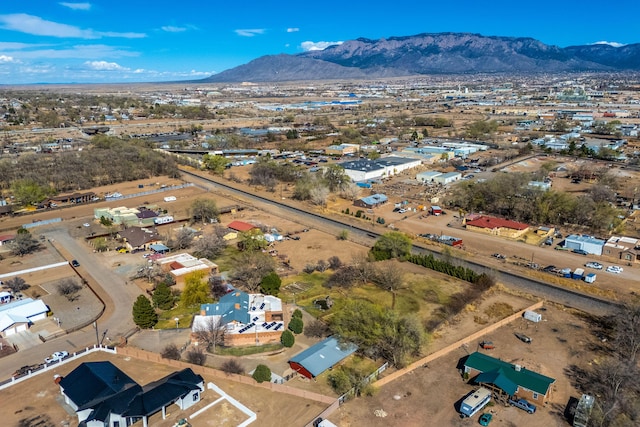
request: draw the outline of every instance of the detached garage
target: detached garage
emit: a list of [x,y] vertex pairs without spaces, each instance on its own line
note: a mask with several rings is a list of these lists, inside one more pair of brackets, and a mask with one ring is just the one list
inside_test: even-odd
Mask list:
[[5,337],[27,330],[29,326],[36,321],[46,319],[49,309],[43,301],[27,298],[22,300],[17,301],[0,306],[0,334]]

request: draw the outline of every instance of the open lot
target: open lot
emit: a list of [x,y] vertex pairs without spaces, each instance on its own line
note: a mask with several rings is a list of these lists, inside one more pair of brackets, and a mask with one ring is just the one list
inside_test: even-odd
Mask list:
[[[496,349],[483,351],[475,341],[401,377],[384,386],[372,397],[361,397],[348,402],[330,418],[343,427],[367,425],[372,426],[400,425],[405,426],[467,426],[476,425],[482,412],[492,411],[495,425],[544,427],[569,425],[562,416],[570,396],[579,397],[579,393],[571,385],[572,380],[565,371],[566,366],[573,364],[585,367],[593,362],[596,357],[592,350],[597,344],[597,339],[591,334],[588,324],[579,317],[563,309],[548,306],[541,312],[544,321],[535,324],[521,318],[483,338],[494,342]],[[473,351],[480,351],[513,364],[519,364],[528,369],[556,379],[549,402],[531,415],[519,409],[495,404],[469,419],[461,419],[456,411],[459,400],[478,387],[464,382],[457,368],[459,361]],[[511,298],[493,296],[488,298],[471,311],[462,314],[458,320],[436,332],[438,336],[447,338],[433,341],[432,346],[434,350],[449,340],[453,342],[473,330],[474,317],[481,314],[498,301],[507,301]],[[525,344],[515,337],[514,332],[522,332],[532,338],[532,344]],[[476,324],[476,331],[481,328]]]

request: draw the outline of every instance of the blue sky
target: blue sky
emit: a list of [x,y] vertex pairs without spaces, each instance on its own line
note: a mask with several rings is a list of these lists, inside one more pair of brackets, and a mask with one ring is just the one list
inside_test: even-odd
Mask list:
[[501,0],[486,1],[462,0],[448,2],[423,0],[369,1],[324,0],[316,3],[285,0],[275,2],[250,0],[237,2],[209,0],[153,1],[131,0],[127,2],[98,0],[88,2],[36,0],[0,0],[0,84],[136,82],[169,81],[199,79],[248,62],[263,55],[286,53],[293,54],[360,37],[373,39],[448,31],[535,38],[545,43],[561,47],[607,41],[624,44],[640,42],[640,31],[636,30],[640,4],[637,0],[619,0],[608,9],[606,3],[584,0],[542,0],[526,3]]

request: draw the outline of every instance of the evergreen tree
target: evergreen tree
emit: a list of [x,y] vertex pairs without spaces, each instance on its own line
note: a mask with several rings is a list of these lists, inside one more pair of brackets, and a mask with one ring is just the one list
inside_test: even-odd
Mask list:
[[292,314],[292,318],[297,318],[302,319],[303,315],[301,310],[296,308]]
[[153,327],[158,321],[158,317],[150,301],[143,295],[139,295],[134,303],[133,308],[133,319],[135,324],[141,328],[146,329]]
[[174,302],[174,298],[169,287],[163,281],[156,286],[156,288],[153,293],[152,299],[155,307],[159,308],[163,310],[168,310],[172,308]]
[[282,282],[281,279],[276,272],[271,272],[264,277],[261,282],[261,290],[263,294],[277,296]]
[[292,332],[288,330],[284,330],[281,336],[281,342],[284,346],[288,348],[292,347],[295,343],[295,337]]
[[258,383],[266,382],[264,381],[270,382],[271,378],[271,371],[269,367],[265,365],[261,364],[259,364],[256,368],[252,376]]
[[295,334],[299,334],[302,333],[303,329],[303,322],[301,318],[297,317],[292,317],[291,321],[289,322],[288,329],[295,333]]

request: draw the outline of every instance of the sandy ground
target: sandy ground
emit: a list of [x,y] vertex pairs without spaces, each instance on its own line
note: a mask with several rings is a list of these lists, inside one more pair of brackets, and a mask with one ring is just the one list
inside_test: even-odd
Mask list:
[[[43,373],[0,392],[0,397],[2,401],[3,425],[19,427],[53,427],[78,425],[77,418],[70,409],[62,404],[59,388],[53,381],[53,375],[65,375],[82,362],[95,361],[111,361],[133,379],[142,385],[158,379],[176,370],[164,365],[100,352],[88,355],[80,359]],[[211,381],[232,397],[238,400],[259,416],[254,425],[269,427],[278,427],[285,423],[292,426],[302,426],[323,410],[324,406],[317,403],[262,389],[225,380],[205,378],[205,383]],[[248,418],[230,404],[225,402],[214,406],[191,421],[193,426],[236,426]],[[161,415],[157,414],[151,417],[149,425],[155,427],[171,427],[178,420],[186,417],[220,397],[214,391],[206,390],[202,396],[202,402],[187,411],[180,411],[175,405],[169,408],[167,420],[162,420]],[[282,408],[287,408],[286,415],[282,413]]]
[[[457,370],[458,362],[472,351],[485,351],[472,342],[468,347],[459,349],[382,387],[373,397],[363,397],[350,401],[341,407],[330,419],[343,427],[367,425],[372,426],[425,426],[463,426],[476,425],[479,415],[490,410],[494,415],[493,425],[518,426],[525,425],[534,427],[567,426],[562,414],[570,396],[580,397],[565,372],[566,365],[574,364],[585,367],[596,357],[589,349],[596,340],[583,320],[564,310],[548,306],[542,312],[543,322],[535,324],[522,319],[503,327],[486,337],[496,345],[496,349],[487,351],[489,355],[527,368],[556,379],[549,402],[532,416],[519,409],[495,404],[470,419],[460,419],[455,406],[467,394],[478,387],[464,382]],[[515,308],[519,307],[516,298],[495,294],[486,298],[475,311],[464,313],[459,319],[438,332],[439,338],[432,343],[432,348],[440,348],[448,341],[453,342],[472,330],[482,328],[472,320],[491,304],[498,301],[511,303]],[[532,344],[524,344],[514,336],[514,332],[523,332],[532,338]],[[385,417],[376,416],[373,412],[380,409],[387,413]]]

